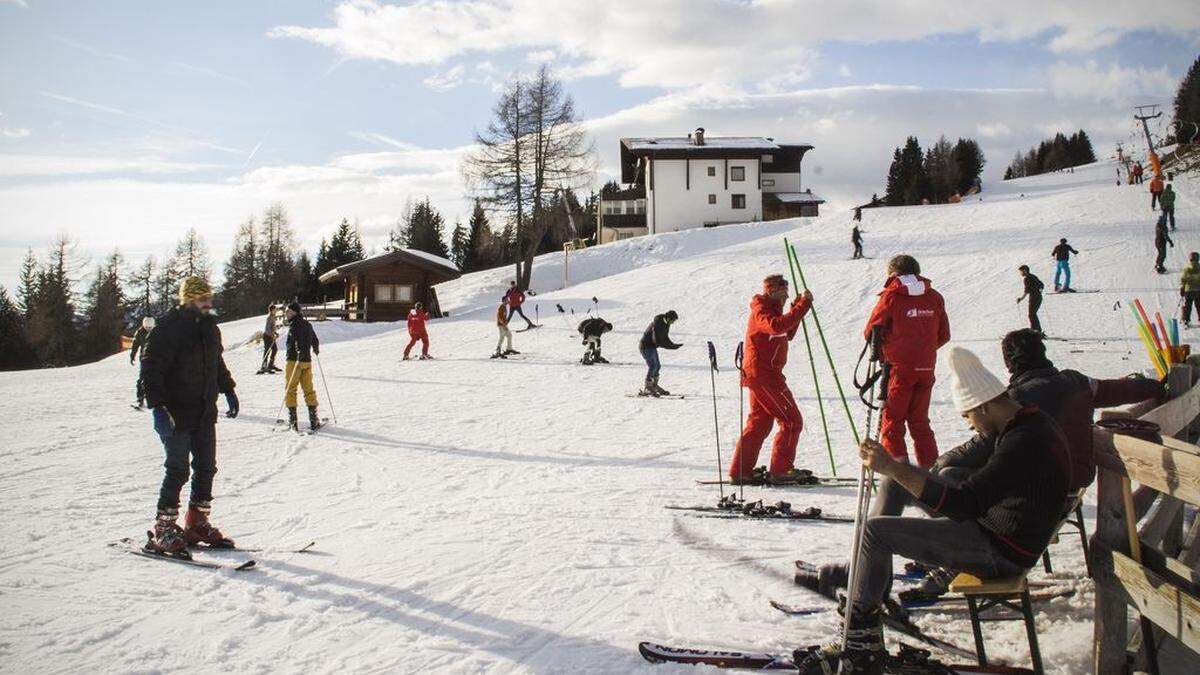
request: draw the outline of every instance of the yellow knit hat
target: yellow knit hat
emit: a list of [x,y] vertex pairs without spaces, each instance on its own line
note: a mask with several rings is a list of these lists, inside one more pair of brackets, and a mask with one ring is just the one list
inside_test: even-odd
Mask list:
[[181,305],[185,305],[197,299],[212,296],[213,292],[209,283],[201,277],[191,276],[184,279],[181,284],[179,290],[179,299]]

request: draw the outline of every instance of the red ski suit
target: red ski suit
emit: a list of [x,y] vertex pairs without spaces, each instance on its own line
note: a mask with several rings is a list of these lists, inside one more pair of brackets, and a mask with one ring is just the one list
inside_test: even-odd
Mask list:
[[883,328],[883,355],[891,370],[886,402],[881,418],[881,442],[895,459],[907,458],[905,439],[906,423],[913,440],[917,464],[925,468],[931,467],[938,456],[937,443],[929,421],[928,410],[934,381],[937,350],[950,339],[950,330],[942,296],[932,288],[928,279],[914,275],[889,277],[863,332],[869,340],[872,327],[878,325]]
[[428,356],[429,344],[429,340],[426,327],[426,322],[430,319],[430,315],[426,311],[413,308],[409,313],[407,319],[407,327],[410,337],[410,341],[404,351],[404,358],[408,358],[413,347],[419,340],[422,344],[422,356]]
[[756,465],[761,447],[776,420],[780,428],[774,441],[769,469],[771,474],[784,474],[793,469],[797,445],[803,426],[802,417],[782,372],[788,357],[788,343],[795,335],[803,318],[812,304],[800,296],[787,312],[783,312],[783,306],[766,295],[756,295],[751,302],[743,356],[742,385],[749,389],[750,411],[730,465],[729,475],[734,478],[748,478]]

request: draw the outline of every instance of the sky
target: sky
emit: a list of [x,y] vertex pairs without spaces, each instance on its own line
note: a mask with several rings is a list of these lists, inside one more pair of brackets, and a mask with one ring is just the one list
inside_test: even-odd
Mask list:
[[486,126],[500,86],[547,63],[564,80],[597,150],[597,186],[616,175],[619,137],[682,134],[702,125],[710,135],[759,135],[816,146],[805,159],[805,185],[829,201],[825,208],[845,209],[881,191],[893,148],[913,134],[926,146],[942,135],[976,137],[988,157],[983,182],[998,180],[1014,153],[1060,131],[1087,130],[1100,157],[1112,155],[1117,142],[1145,144],[1132,118],[1133,105],[1159,103],[1168,111],[1179,80],[1200,52],[1200,17],[1193,0],[948,2],[876,0],[554,0],[422,0],[417,2],[266,0],[213,0],[203,3],[0,0],[0,285],[13,288],[21,259],[30,247],[39,255],[61,233],[75,240],[80,273],[117,248],[132,262],[167,254],[187,228],[195,227],[207,241],[219,277],[238,225],[278,201],[288,207],[301,245],[312,253],[344,217],[359,222],[368,247],[380,247],[409,200],[429,197],[451,223],[468,215],[471,203],[459,168],[476,130]]

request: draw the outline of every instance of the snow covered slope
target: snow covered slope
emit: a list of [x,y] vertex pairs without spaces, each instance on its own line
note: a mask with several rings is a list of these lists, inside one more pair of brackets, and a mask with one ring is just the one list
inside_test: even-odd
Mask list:
[[[254,376],[260,352],[243,342],[261,327],[259,318],[224,325],[228,362],[239,383],[242,417],[220,421],[214,520],[241,543],[265,548],[256,572],[209,572],[121,555],[104,544],[145,531],[153,515],[163,455],[146,414],[129,410],[136,373],[123,356],[80,368],[0,374],[0,395],[8,412],[0,423],[0,664],[12,671],[426,672],[693,672],[687,668],[647,667],[635,652],[638,639],[775,651],[826,640],[836,629],[833,615],[789,619],[768,607],[768,598],[805,602],[790,580],[794,557],[820,562],[844,558],[852,529],[845,524],[746,522],[693,518],[661,507],[715,501],[717,491],[693,483],[717,474],[705,341],[717,343],[722,370],[715,378],[724,461],[737,434],[739,399],[731,356],[744,328],[747,302],[765,274],[786,271],[781,234],[795,242],[843,382],[849,386],[862,328],[890,254],[911,252],[947,299],[954,337],[1000,371],[999,336],[1023,324],[1017,264],[1027,263],[1049,284],[1052,246],[1064,236],[1080,251],[1074,285],[1097,293],[1047,297],[1043,315],[1057,364],[1114,377],[1148,365],[1117,303],[1139,295],[1150,309],[1173,310],[1177,272],[1188,250],[1200,248],[1200,187],[1178,183],[1180,225],[1166,278],[1153,274],[1152,217],[1144,187],[1116,187],[1114,166],[1102,165],[992,186],[981,198],[963,204],[863,211],[868,260],[850,261],[849,216],[718,228],[632,240],[571,255],[572,285],[561,291],[561,254],[540,259],[528,311],[539,309],[545,328],[516,335],[523,360],[493,362],[495,305],[507,284],[507,270],[469,275],[438,290],[450,318],[431,323],[434,361],[398,363],[405,336],[401,325],[320,324],[322,364],[335,409],[318,383],[325,415],[335,412],[339,423],[310,438],[271,432],[281,400],[282,376]],[[1082,566],[1078,543],[1068,536],[1052,549],[1058,577],[1081,592],[1045,605],[1038,619],[1044,658],[1053,672],[1085,671],[1091,646],[1091,583],[1077,580]],[[663,386],[689,396],[685,401],[629,399],[644,375],[635,343],[653,314],[672,308],[681,316],[671,334],[686,347],[664,354]],[[796,340],[788,373],[807,421],[798,463],[825,472],[829,469],[802,339]],[[612,366],[582,367],[574,326],[591,305],[617,328],[604,346]],[[850,432],[825,366],[818,364],[840,474],[856,470]],[[852,490],[817,489],[786,493],[746,492],[849,515]],[[941,384],[931,410],[940,443],[947,449],[968,435]],[[1020,627],[988,625],[989,655],[1025,660]],[[970,646],[969,624],[959,616],[921,619],[935,633]],[[291,554],[288,548],[316,539],[318,553]]]

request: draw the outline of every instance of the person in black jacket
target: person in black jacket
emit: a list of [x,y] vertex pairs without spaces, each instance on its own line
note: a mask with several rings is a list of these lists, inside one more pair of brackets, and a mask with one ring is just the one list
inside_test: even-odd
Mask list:
[[671,350],[679,349],[682,345],[673,342],[669,336],[669,328],[679,318],[675,310],[670,310],[663,314],[656,315],[645,331],[639,343],[639,350],[648,367],[644,388],[638,395],[645,396],[669,396],[670,392],[662,388],[658,384],[661,365],[658,353],[659,348]]
[[293,301],[287,308],[285,313],[289,327],[286,343],[285,388],[285,403],[288,409],[289,419],[289,427],[294,430],[298,428],[297,406],[298,402],[297,389],[302,387],[309,414],[310,429],[315,430],[322,426],[318,414],[318,400],[313,380],[312,359],[314,355],[319,355],[319,339],[311,324],[302,316],[300,304]]
[[[144,349],[147,338],[155,326],[155,321],[154,317],[147,316],[142,319],[141,325],[135,333],[131,346],[130,361],[131,365],[135,364],[139,350],[144,356]],[[144,407],[145,394],[144,383],[139,371],[139,376],[135,388],[137,403],[135,407],[140,410]]]
[[1164,264],[1167,254],[1166,250],[1168,245],[1173,248],[1175,245],[1169,235],[1166,220],[1165,218],[1160,216],[1155,227],[1155,239],[1154,241],[1157,254],[1155,265],[1155,271],[1161,274],[1167,272]]
[[1040,279],[1031,273],[1028,265],[1022,265],[1018,268],[1023,280],[1024,293],[1017,301],[1018,305],[1024,298],[1028,297],[1028,318],[1031,329],[1041,334],[1042,330],[1038,313],[1043,300],[1042,293],[1044,286]]
[[591,365],[595,363],[606,364],[610,362],[601,355],[602,339],[603,334],[609,332],[614,328],[611,324],[599,317],[593,317],[583,321],[578,325],[577,330],[582,337],[586,352],[580,362],[584,365]]
[[[1079,251],[1076,250],[1067,243],[1067,239],[1061,238],[1059,244],[1052,250],[1052,256],[1056,261],[1055,284],[1055,292],[1074,292],[1071,286],[1070,254],[1078,255]],[[1065,280],[1060,279],[1065,274]]]
[[[851,239],[853,247],[853,252],[852,259],[859,259],[863,258],[863,241],[861,231],[857,225],[855,225],[852,230],[852,235]],[[860,220],[861,212],[860,208],[855,210],[856,215],[855,220]]]
[[[154,428],[166,450],[165,473],[157,503],[158,514],[149,548],[171,555],[186,555],[186,546],[202,543],[211,546],[232,547],[234,543],[209,522],[211,507],[213,478],[217,470],[215,426],[217,415],[216,398],[218,393],[224,394],[229,408],[226,416],[236,418],[239,408],[234,382],[224,362],[220,330],[211,314],[213,292],[207,282],[198,277],[188,277],[182,282],[179,293],[180,305],[163,316],[149,336],[142,353],[141,370],[147,403],[152,408]],[[190,499],[184,529],[177,525],[181,489],[189,476],[189,456],[192,470]]]

